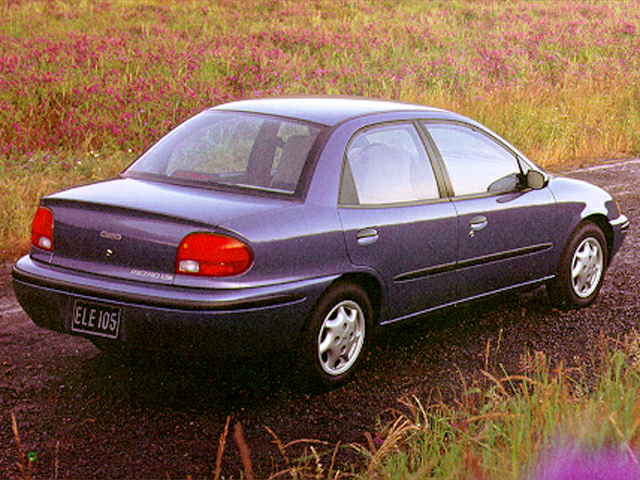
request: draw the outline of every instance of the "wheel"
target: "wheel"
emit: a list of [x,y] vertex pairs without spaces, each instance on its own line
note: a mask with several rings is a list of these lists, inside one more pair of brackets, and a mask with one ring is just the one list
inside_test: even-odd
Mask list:
[[607,245],[605,237],[601,229],[591,222],[585,222],[578,227],[572,235],[563,252],[555,279],[549,290],[550,297],[557,306],[565,308],[578,308],[588,306],[596,299],[602,284],[608,260],[607,255]]
[[310,317],[302,343],[301,361],[306,382],[323,387],[332,387],[340,384],[350,377],[360,364],[369,339],[372,317],[372,309],[370,300],[362,288],[352,283],[339,283],[330,289],[317,304]]

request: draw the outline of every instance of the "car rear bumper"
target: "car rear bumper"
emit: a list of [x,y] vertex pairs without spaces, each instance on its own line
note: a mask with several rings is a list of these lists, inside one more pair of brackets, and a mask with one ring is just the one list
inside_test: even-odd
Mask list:
[[290,349],[295,346],[306,319],[318,298],[335,277],[299,281],[263,287],[220,290],[188,288],[137,282],[129,282],[64,269],[37,262],[26,256],[18,261],[13,270],[14,291],[20,304],[36,325],[55,331],[92,338],[90,334],[74,332],[71,327],[76,302],[94,303],[121,311],[121,324],[117,339],[133,347],[151,350],[169,350],[182,353],[206,354],[214,356],[243,355]]

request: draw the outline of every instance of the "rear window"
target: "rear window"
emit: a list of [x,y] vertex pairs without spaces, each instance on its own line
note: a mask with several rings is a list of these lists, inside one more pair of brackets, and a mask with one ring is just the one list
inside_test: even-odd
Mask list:
[[124,172],[125,176],[150,178],[175,183],[194,183],[214,186],[221,185],[264,190],[292,194],[297,190],[312,147],[320,132],[318,126],[273,117],[231,112],[218,112],[206,111],[192,118],[168,134]]

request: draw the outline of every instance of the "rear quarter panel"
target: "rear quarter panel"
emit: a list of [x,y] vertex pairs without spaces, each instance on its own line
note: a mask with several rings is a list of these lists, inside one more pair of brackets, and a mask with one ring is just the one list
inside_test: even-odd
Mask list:
[[243,287],[251,287],[325,277],[342,274],[351,270],[346,254],[342,233],[335,208],[303,203],[290,207],[241,218],[224,223],[221,227],[237,233],[248,242],[254,252],[254,264],[249,272],[237,279]]

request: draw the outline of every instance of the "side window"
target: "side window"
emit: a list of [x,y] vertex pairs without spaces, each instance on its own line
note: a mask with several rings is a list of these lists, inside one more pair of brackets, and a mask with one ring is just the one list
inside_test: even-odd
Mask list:
[[365,130],[355,135],[348,147],[341,189],[341,203],[367,205],[405,203],[439,198],[439,192],[432,168],[420,139],[413,125],[388,125]]
[[458,125],[444,125],[426,124],[425,126],[433,139],[441,155],[451,180],[455,195],[466,195],[493,192],[501,192],[512,191],[516,188],[520,171],[517,158],[497,142],[472,128]]

